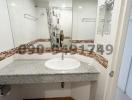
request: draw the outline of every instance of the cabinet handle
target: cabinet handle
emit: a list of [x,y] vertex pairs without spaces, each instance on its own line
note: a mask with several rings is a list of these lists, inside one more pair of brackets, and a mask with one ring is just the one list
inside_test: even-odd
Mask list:
[[111,78],[114,77],[114,71],[112,70],[109,74],[109,75]]

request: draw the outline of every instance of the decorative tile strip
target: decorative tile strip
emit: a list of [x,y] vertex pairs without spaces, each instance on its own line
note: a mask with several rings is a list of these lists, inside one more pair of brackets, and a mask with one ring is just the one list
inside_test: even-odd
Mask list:
[[[13,56],[14,54],[19,53],[19,54],[22,54],[22,47],[21,50],[19,50],[20,49],[20,46],[23,46],[24,47],[25,46],[25,48],[23,48],[24,49],[23,52],[24,52],[25,49],[27,49],[31,45],[37,43],[37,42],[50,42],[50,39],[37,39],[37,40],[32,41],[26,44],[23,44],[18,47],[0,53],[0,61],[1,61],[11,56]],[[50,50],[49,49],[48,50],[46,50],[46,52],[49,52]],[[21,52],[20,52],[21,51]]]
[[96,60],[97,61],[106,68],[108,67],[108,60],[102,56],[98,54],[97,53],[95,57],[94,57]]
[[4,60],[6,58],[6,54],[2,52],[1,54],[0,52],[0,61]]
[[94,40],[71,40],[72,43],[94,43]]
[[102,56],[94,52],[91,52],[86,50],[76,49],[70,50],[59,48],[61,49],[56,48],[52,49],[54,48],[47,48],[43,49],[37,48],[29,48],[29,46],[38,42],[46,42],[50,41],[50,39],[44,40],[46,39],[39,39],[35,40],[26,44],[21,45],[22,47],[21,49],[20,46],[7,51],[1,52],[0,55],[0,61],[1,61],[11,56],[12,56],[17,53],[18,54],[24,54],[26,53],[31,54],[35,53],[39,54],[48,53],[52,53],[54,54],[62,52],[66,53],[77,54],[82,55],[84,56],[93,58],[97,61],[103,66],[106,68],[108,67],[108,60]]
[[16,54],[16,53],[18,49],[17,48],[13,48],[13,49],[8,50],[0,53],[0,61],[1,61],[15,54]]

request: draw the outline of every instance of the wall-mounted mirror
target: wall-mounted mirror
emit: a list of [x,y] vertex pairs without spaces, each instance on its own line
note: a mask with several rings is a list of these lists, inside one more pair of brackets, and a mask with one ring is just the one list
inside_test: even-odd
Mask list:
[[98,13],[99,13],[98,17],[97,34],[99,34],[103,36],[105,35],[109,35],[111,31],[111,27],[112,13],[114,3],[113,0],[109,0],[111,1],[107,1],[103,4],[99,6],[99,10]]
[[9,11],[10,18],[13,35],[14,39],[14,43],[16,47],[17,47],[22,44],[38,41],[44,41],[44,46],[49,47],[53,46],[52,47],[56,46],[57,47],[61,47],[63,43],[69,45],[71,40],[72,28],[72,0],[7,0]]
[[[10,18],[12,31],[14,39],[14,43],[16,47],[20,46],[22,44],[40,42],[46,47],[60,47],[64,45],[68,46],[72,44],[77,44],[77,45],[82,43],[85,44],[90,43],[94,43],[94,39],[96,32],[96,26],[97,24],[99,26],[97,30],[99,30],[97,32],[100,33],[103,31],[108,30],[109,32],[110,28],[111,27],[107,27],[102,29],[102,27],[106,26],[110,26],[105,23],[101,21],[97,21],[97,15],[98,1],[96,0],[7,0]],[[112,17],[108,17],[109,15],[110,8],[101,8],[100,6],[99,19],[109,19],[104,21],[107,22]]]

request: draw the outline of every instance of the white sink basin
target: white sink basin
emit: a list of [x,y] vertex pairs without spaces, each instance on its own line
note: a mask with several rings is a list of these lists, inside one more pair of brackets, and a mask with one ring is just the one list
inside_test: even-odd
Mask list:
[[69,70],[78,68],[80,66],[80,62],[74,59],[70,58],[64,58],[64,60],[63,60],[60,58],[56,58],[49,60],[45,62],[45,66],[50,69],[55,70]]

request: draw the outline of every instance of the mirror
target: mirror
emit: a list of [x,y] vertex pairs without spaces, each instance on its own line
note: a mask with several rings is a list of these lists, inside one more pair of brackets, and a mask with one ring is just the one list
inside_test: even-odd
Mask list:
[[111,0],[112,1],[107,1],[102,5],[99,6],[99,16],[98,23],[97,27],[98,25],[97,30],[97,34],[99,34],[103,36],[105,35],[109,35],[111,30],[111,25],[112,13],[114,2]]
[[[14,43],[16,47],[20,46],[22,44],[33,43],[37,44],[41,42],[44,46],[45,47],[61,47],[64,45],[71,46],[69,45],[74,44],[78,46],[82,44],[94,43],[95,33],[96,35],[96,29],[98,34],[106,33],[108,34],[110,30],[110,23],[111,17],[109,17],[111,13],[110,14],[111,10],[110,4],[102,7],[101,5],[98,13],[98,1],[96,0],[7,0],[12,30],[14,39]],[[103,27],[106,26],[105,28]]]
[[80,46],[82,46],[81,48],[83,49],[87,49],[88,51],[88,46],[89,44],[93,44],[94,43],[96,28],[96,19],[97,13],[98,1],[96,0],[73,0],[73,22],[72,37],[72,45],[74,45],[78,47],[76,48],[80,48]]
[[7,0],[9,11],[10,18],[13,35],[14,39],[14,43],[16,47],[20,46],[22,44],[40,42],[46,47],[61,47],[63,43],[64,44],[69,45],[71,40],[72,28],[72,0]]

